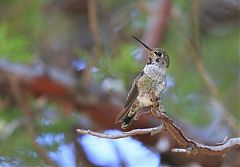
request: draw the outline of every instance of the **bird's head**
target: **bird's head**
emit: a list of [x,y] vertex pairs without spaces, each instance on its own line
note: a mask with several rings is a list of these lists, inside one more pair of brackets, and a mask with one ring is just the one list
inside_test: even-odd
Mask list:
[[150,51],[150,54],[147,59],[147,65],[154,64],[160,67],[160,68],[164,68],[164,67],[168,68],[169,67],[169,63],[170,63],[169,57],[166,51],[160,48],[154,48],[152,49],[145,44],[137,38],[134,36],[132,37],[135,39],[139,42],[146,48]]

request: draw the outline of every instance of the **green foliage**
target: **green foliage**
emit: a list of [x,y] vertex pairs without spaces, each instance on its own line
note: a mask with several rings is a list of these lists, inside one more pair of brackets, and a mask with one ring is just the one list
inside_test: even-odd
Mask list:
[[[32,3],[23,3],[20,1],[13,0],[6,2],[2,2],[2,9],[4,9],[2,13],[7,15],[4,17],[0,18],[0,58],[5,58],[9,60],[14,62],[25,63],[29,63],[33,61],[34,55],[33,49],[35,48],[39,40],[39,36],[44,28],[44,22],[41,10],[42,10],[42,4],[45,2],[41,0],[37,0]],[[16,12],[13,18],[10,12],[10,14],[3,12],[7,12],[11,8]],[[5,4],[5,9],[4,7]]]
[[179,9],[185,12],[186,13],[190,11],[191,11],[191,9],[192,1],[190,0],[175,0],[174,2],[174,6],[175,4],[178,8]]
[[78,50],[76,51],[79,57],[85,61],[86,61],[87,64],[89,64],[90,60],[90,54],[86,51],[82,49],[78,48],[80,49],[76,49]]
[[0,58],[6,58],[12,61],[17,62],[30,62],[32,59],[32,53],[30,53],[28,49],[29,47],[29,41],[25,38],[22,36],[17,36],[15,35],[9,36],[8,31],[8,26],[6,25],[1,25],[0,28],[0,44],[1,42],[0,49]]
[[[49,104],[44,107],[43,110],[48,110],[48,114],[55,116],[51,119],[47,120],[49,118],[44,118],[43,111],[41,111],[35,107],[35,100],[31,98],[32,104],[32,111],[35,112],[30,114],[36,115],[37,120],[31,120],[36,134],[37,132],[37,139],[45,137],[43,136],[48,136],[48,138],[52,138],[50,142],[50,140],[46,143],[41,145],[44,149],[50,152],[57,152],[60,145],[67,143],[72,139],[72,132],[68,130],[73,128],[72,127],[79,119],[79,114],[72,115],[70,114],[66,116],[66,113],[63,113],[58,107],[53,104]],[[10,163],[14,164],[15,160],[19,160],[18,165],[23,164],[20,166],[46,166],[45,162],[44,162],[42,157],[37,153],[33,147],[31,137],[25,126],[21,124],[21,127],[19,127],[5,140],[1,140],[0,145],[0,156],[4,155],[4,156],[8,158]],[[2,128],[4,126],[8,126],[11,121],[24,118],[24,115],[22,110],[18,108],[12,107],[5,110],[0,106],[0,133],[4,132]],[[56,141],[54,140],[56,136],[62,136],[60,140]],[[42,123],[44,121],[48,121],[51,123],[46,124]]]
[[117,6],[118,4],[119,6],[120,1],[111,0],[105,1],[98,0],[99,3],[106,9],[112,9],[112,8]]
[[[164,97],[165,103],[164,103],[167,107],[169,112],[174,116],[199,125],[207,125],[211,120],[211,115],[208,109],[209,103],[208,97],[210,96],[208,88],[196,70],[194,63],[194,58],[192,50],[192,43],[188,41],[190,34],[192,28],[186,27],[186,25],[190,26],[192,24],[186,24],[186,19],[190,19],[190,17],[183,17],[177,22],[172,22],[168,28],[165,40],[162,46],[169,53],[170,59],[170,64],[169,73],[174,79],[175,87],[168,89],[169,93]],[[219,92],[219,96],[225,105],[230,106],[230,111],[237,116],[239,111],[239,93],[237,72],[239,65],[239,51],[238,53],[239,37],[235,34],[239,34],[239,30],[234,30],[229,33],[225,32],[223,35],[202,34],[200,30],[200,54],[204,65],[216,84],[217,88]],[[190,96],[191,98],[186,98]]]
[[223,102],[227,105],[229,110],[237,117],[239,117],[239,104],[240,99],[239,94],[239,68],[240,64],[239,59],[240,54],[239,51],[239,46],[240,42],[239,39],[240,29],[235,30],[224,34],[219,36],[205,36],[201,39],[202,49],[202,57],[207,69],[210,71],[213,78],[217,85],[219,91],[219,95]]
[[[20,108],[12,107],[12,108],[8,110],[4,110],[1,106],[0,104],[0,118],[6,121],[7,122],[8,122],[16,118],[19,118],[21,115],[21,110],[18,109]],[[0,101],[2,100],[0,97]]]
[[140,65],[140,63],[136,61],[132,55],[131,54],[133,51],[134,47],[133,47],[129,44],[125,44],[119,47],[122,48],[119,50],[117,56],[116,56],[113,58],[109,56],[102,56],[104,57],[100,60],[99,67],[100,71],[99,72],[100,74],[104,74],[106,76],[117,77],[121,77],[119,78],[123,79],[127,86],[132,80],[131,76],[132,77],[136,76],[140,71],[143,64]]
[[[106,55],[102,54],[98,64],[96,65],[99,70],[95,73],[93,73],[93,77],[95,78],[97,82],[101,82],[106,76],[114,77],[122,78],[124,82],[127,86],[131,83],[132,77],[136,76],[140,71],[144,64],[137,61],[136,61],[134,57],[131,53],[132,53],[134,49],[134,45],[127,43],[129,44],[123,44],[118,51],[115,52],[119,53],[114,57],[109,55]],[[79,57],[85,61],[87,65],[88,64],[90,63],[90,54],[85,51],[81,49],[78,49],[77,53],[78,53]]]
[[6,139],[8,140],[2,140],[0,143],[0,147],[1,147],[0,151],[0,155],[3,155],[13,160],[13,164],[15,160],[20,160],[20,162],[30,163],[31,162],[33,163],[35,158],[35,163],[41,159],[38,160],[30,154],[28,153],[34,153],[33,149],[31,146],[31,140],[28,133],[24,130],[19,129],[19,130],[15,132],[11,135],[12,136]]

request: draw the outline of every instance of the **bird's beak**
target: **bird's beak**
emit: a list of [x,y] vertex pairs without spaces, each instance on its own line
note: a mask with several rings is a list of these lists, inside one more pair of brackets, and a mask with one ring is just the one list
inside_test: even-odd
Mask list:
[[133,36],[132,37],[139,42],[146,48],[150,51],[154,51],[153,50],[141,41],[137,38],[138,37]]

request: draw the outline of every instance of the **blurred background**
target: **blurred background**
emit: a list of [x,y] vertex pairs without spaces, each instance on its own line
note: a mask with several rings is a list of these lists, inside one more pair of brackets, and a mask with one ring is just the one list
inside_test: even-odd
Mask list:
[[[212,144],[221,143],[224,139],[239,136],[240,118],[239,112],[240,106],[239,68],[240,62],[240,0],[205,0],[201,1],[181,0],[141,0],[137,1],[89,0],[0,0],[0,166],[49,166],[72,167],[76,166],[85,167],[141,167],[174,166],[240,166],[239,148],[232,149],[223,156],[191,155],[170,152],[172,148],[180,148],[175,140],[166,132],[152,136],[148,135],[137,136],[133,138],[111,140],[76,134],[75,129],[81,128],[113,134],[120,133],[120,125],[114,123],[116,116],[121,110],[134,78],[142,69],[145,63],[146,50],[130,36],[135,35],[151,47],[160,47],[165,49],[170,57],[170,65],[167,78],[167,87],[162,98],[167,114],[174,119],[185,135],[189,138],[204,144]],[[145,116],[133,123],[130,129],[159,126],[160,122],[150,116]]]

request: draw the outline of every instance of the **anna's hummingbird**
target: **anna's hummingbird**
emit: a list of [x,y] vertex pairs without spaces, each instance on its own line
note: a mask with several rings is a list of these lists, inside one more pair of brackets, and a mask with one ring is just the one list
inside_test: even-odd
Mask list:
[[166,75],[167,69],[169,66],[169,58],[167,54],[163,49],[159,48],[154,48],[152,49],[135,37],[133,35],[133,37],[150,51],[150,54],[147,59],[147,62],[143,70],[136,78],[133,82],[132,87],[129,93],[128,94],[123,110],[119,113],[116,119],[116,122],[121,122],[122,124],[122,128],[124,129],[128,127],[136,117],[138,112],[144,107],[148,107],[153,105],[153,100],[151,94],[152,92],[155,96],[155,100],[157,101],[157,106],[161,108],[160,111],[164,112],[164,109],[161,103],[160,98],[161,95],[166,86]]

